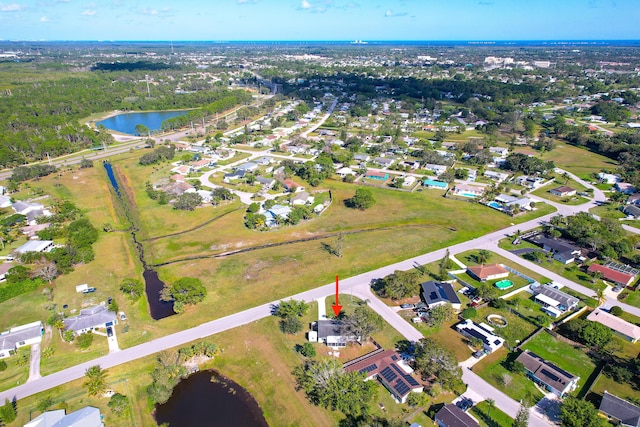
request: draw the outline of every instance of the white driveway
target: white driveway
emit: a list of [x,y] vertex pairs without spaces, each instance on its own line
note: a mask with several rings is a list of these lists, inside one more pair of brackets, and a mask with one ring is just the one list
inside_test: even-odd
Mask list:
[[318,307],[318,320],[323,320],[327,318],[326,311],[326,301],[325,303],[326,298],[324,296],[317,299]]
[[40,371],[40,364],[41,354],[40,343],[35,343],[30,346],[30,363],[29,376],[27,382],[33,381],[41,378]]

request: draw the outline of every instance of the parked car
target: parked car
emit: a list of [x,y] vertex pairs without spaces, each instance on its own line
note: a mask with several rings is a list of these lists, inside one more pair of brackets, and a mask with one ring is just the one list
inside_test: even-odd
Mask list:
[[107,303],[110,305],[112,304],[113,300],[113,298],[112,297],[108,297]]
[[416,306],[413,304],[408,303],[404,303],[399,306],[403,309],[412,309]]
[[473,400],[464,397],[456,403],[456,407],[457,406],[464,411],[466,411],[471,408],[474,404]]
[[123,321],[127,320],[127,318],[124,312],[120,312],[119,315],[120,320]]
[[112,327],[107,327],[106,332],[108,337],[112,337],[113,335],[113,331]]
[[426,309],[427,307],[426,303],[422,302],[420,302],[415,305],[416,310],[417,309]]
[[473,357],[478,359],[482,357],[485,354],[484,351],[477,351],[473,353]]
[[620,286],[615,286],[612,290],[613,292],[617,292],[616,293],[621,291],[622,289],[622,287]]
[[87,294],[91,293],[96,292],[97,288],[93,287],[89,287],[89,288],[83,290],[82,292],[83,294]]

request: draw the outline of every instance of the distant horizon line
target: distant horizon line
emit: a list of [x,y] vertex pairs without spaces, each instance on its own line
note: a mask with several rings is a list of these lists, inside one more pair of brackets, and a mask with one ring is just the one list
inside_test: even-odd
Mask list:
[[142,39],[138,40],[116,39],[21,39],[0,39],[0,42],[18,43],[33,42],[37,42],[41,43],[46,42],[54,43],[65,42],[86,42],[109,43],[212,43],[220,44],[241,43],[344,43],[365,42],[365,44],[376,43],[445,43],[502,44],[509,43],[513,44],[522,43],[554,43],[573,44],[578,43],[582,44],[605,43],[640,43],[640,39],[453,39],[449,40],[443,39],[438,40],[418,39],[374,39],[332,40],[312,39],[308,40],[282,39],[260,39],[252,40],[248,39],[242,40],[206,40],[202,39],[186,40],[173,40],[169,39],[163,40]]

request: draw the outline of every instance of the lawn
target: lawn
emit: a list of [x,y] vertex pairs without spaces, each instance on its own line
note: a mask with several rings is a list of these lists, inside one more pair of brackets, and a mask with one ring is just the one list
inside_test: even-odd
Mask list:
[[558,196],[550,193],[551,190],[560,186],[568,186],[574,189],[579,193],[584,191],[587,189],[576,181],[572,179],[565,180],[565,179],[555,174],[555,182],[545,185],[545,186],[534,191],[531,194],[547,199],[553,202],[569,205],[579,205],[588,202],[589,199],[578,195],[570,196]]
[[506,344],[512,348],[531,335],[537,328],[535,325],[511,312],[507,308],[501,309],[497,309],[486,305],[477,308],[478,317],[471,319],[479,323],[483,322],[488,323],[487,316],[493,314],[497,314],[503,316],[507,320],[508,324],[505,328],[495,328],[495,332],[496,334],[505,338]]
[[29,356],[30,352],[30,346],[19,349],[17,353],[8,358],[1,359],[7,363],[7,369],[0,371],[0,390],[6,390],[21,384],[24,384],[28,378],[29,374],[29,366],[28,364],[20,366],[18,363],[18,359],[23,355]]
[[[545,283],[549,281],[549,279],[544,277],[537,273],[531,271],[512,261],[493,252],[491,252],[488,258],[485,262],[485,264],[503,264],[510,267],[519,272],[541,283]],[[478,265],[477,258],[478,250],[470,250],[456,255],[457,258],[468,266]],[[508,279],[514,281],[514,287],[502,292],[500,295],[510,292],[518,288],[518,278],[519,279],[523,279],[513,274],[509,274]],[[490,281],[487,283],[491,283],[495,281]]]
[[598,216],[602,218],[609,218],[617,220],[618,219],[627,217],[623,212],[619,210],[619,205],[611,202],[607,202],[603,204],[590,209],[589,212],[594,215]]
[[582,388],[595,370],[596,366],[589,356],[581,348],[576,348],[570,344],[559,340],[555,338],[550,334],[544,331],[525,344],[524,349],[529,350],[548,361],[556,365],[562,369],[572,374],[580,377],[577,392]]
[[594,180],[590,175],[599,173],[604,169],[615,169],[618,165],[615,161],[599,154],[592,152],[585,148],[578,147],[565,143],[558,142],[553,150],[544,153],[541,158],[546,161],[552,160],[559,167],[575,174],[583,179],[590,180]]
[[511,427],[514,420],[502,411],[494,406],[492,406],[485,400],[474,406],[470,411],[478,420],[481,427]]
[[516,357],[512,354],[509,354],[507,348],[502,348],[487,356],[474,366],[473,370],[485,380],[508,395],[513,399],[517,401],[522,400],[527,400],[534,403],[544,396],[536,387],[534,383],[523,374],[515,373],[510,371],[505,367],[507,357]]
[[640,291],[636,290],[632,291],[625,289],[618,295],[618,300],[630,305],[637,307],[640,307]]

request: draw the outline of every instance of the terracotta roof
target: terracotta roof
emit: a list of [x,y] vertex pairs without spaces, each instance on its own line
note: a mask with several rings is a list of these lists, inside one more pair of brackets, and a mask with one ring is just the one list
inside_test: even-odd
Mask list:
[[589,272],[597,271],[602,273],[605,279],[613,282],[619,284],[626,286],[633,280],[634,276],[629,274],[614,270],[606,266],[601,265],[597,264],[591,264],[588,269]]
[[388,174],[384,172],[374,171],[367,171],[366,176],[371,177],[379,177],[383,178],[388,176]]
[[587,320],[600,323],[621,334],[636,340],[640,339],[640,326],[635,325],[609,313],[600,309],[596,309],[588,315]]
[[487,265],[471,266],[466,268],[476,276],[482,279],[485,279],[490,276],[508,273],[508,271],[504,268],[498,264],[493,264]]

